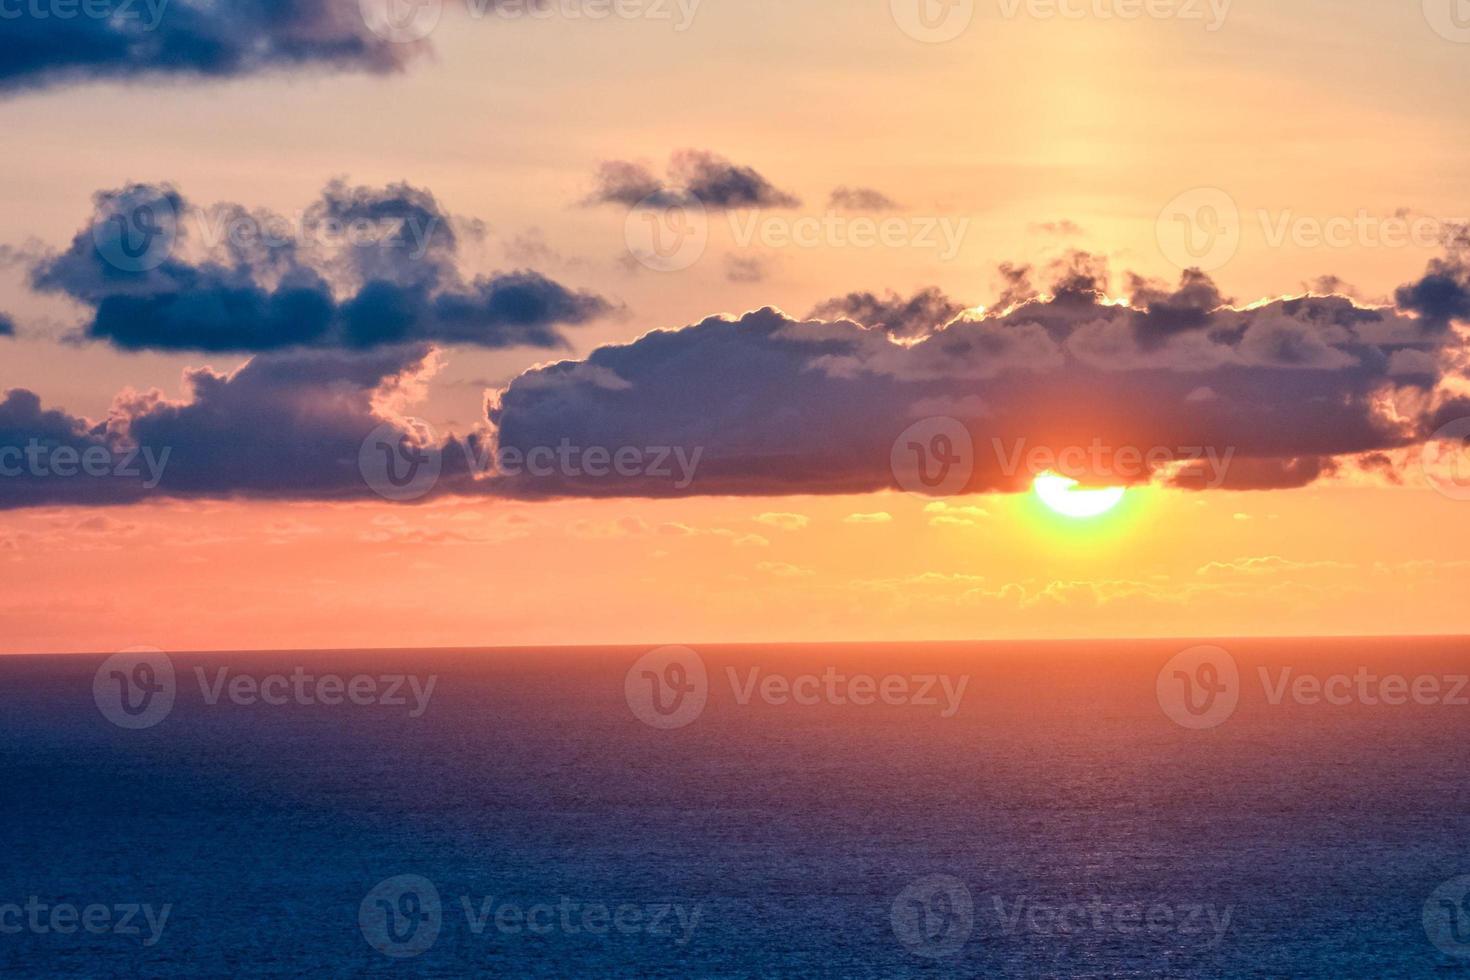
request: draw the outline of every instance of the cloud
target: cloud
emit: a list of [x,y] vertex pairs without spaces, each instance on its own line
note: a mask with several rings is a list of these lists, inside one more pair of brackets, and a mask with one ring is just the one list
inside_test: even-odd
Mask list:
[[16,327],[13,319],[5,313],[0,312],[0,336],[13,337],[16,333]]
[[644,164],[625,161],[604,161],[596,175],[596,189],[582,202],[587,205],[611,204],[629,207],[669,207],[697,203],[712,210],[791,208],[801,205],[798,198],[779,189],[753,168],[735,164],[709,151],[686,149],[673,154],[666,179],[660,179]]
[[1035,223],[1030,226],[1032,231],[1063,237],[1075,237],[1085,234],[1083,228],[1071,220],[1064,219],[1058,221]]
[[882,192],[870,188],[839,186],[830,193],[828,208],[835,210],[865,212],[885,211],[898,209],[900,205]]
[[[0,404],[0,464],[9,469],[0,480],[0,508],[55,504],[126,504],[150,498],[376,499],[359,469],[359,454],[370,433],[397,418],[390,405],[405,398],[437,368],[434,352],[423,345],[364,352],[318,351],[257,356],[232,374],[201,368],[186,372],[187,398],[172,402],[158,392],[125,391],[117,397],[105,420],[94,422],[43,408],[35,393],[19,389],[7,392]],[[443,493],[468,485],[469,475],[465,454],[452,442],[443,452]],[[90,451],[100,456],[94,476],[56,463]],[[41,461],[39,467],[27,461],[26,451]]]
[[393,43],[370,32],[357,0],[229,0],[228,4],[189,0],[91,0],[62,18],[58,8],[41,17],[28,11],[4,19],[5,44],[0,49],[0,93],[100,80],[128,80],[174,76],[232,78],[273,70],[309,68],[387,73],[398,71],[422,48],[416,44]]
[[758,257],[731,256],[726,256],[726,279],[731,282],[740,283],[758,283],[764,281],[768,274],[767,263]]
[[808,316],[820,319],[847,319],[901,338],[914,338],[932,334],[963,312],[966,307],[952,300],[936,287],[928,287],[905,299],[891,291],[881,298],[871,292],[857,292],[825,301],[814,308]]
[[326,187],[320,199],[294,219],[233,204],[197,210],[171,185],[136,184],[95,195],[93,216],[63,253],[41,257],[30,270],[33,289],[67,295],[93,309],[84,335],[125,349],[261,352],[297,347],[362,349],[391,344],[435,342],[493,348],[566,346],[558,326],[582,324],[614,312],[613,304],[592,293],[572,290],[534,271],[522,270],[464,280],[458,270],[460,240],[453,220],[428,191],[401,184],[380,188],[354,187],[337,180]]
[[1418,314],[1428,326],[1440,329],[1446,328],[1451,320],[1470,320],[1470,265],[1463,254],[1452,254],[1449,258],[1433,260],[1423,278],[1399,288],[1394,295],[1398,307]]
[[804,529],[810,525],[810,518],[805,515],[791,513],[773,512],[760,514],[754,519],[758,522],[766,525],[788,531],[795,531]]
[[[584,362],[565,362],[528,371],[502,392],[488,413],[502,445],[679,446],[704,452],[696,480],[683,490],[645,479],[509,481],[500,491],[525,496],[857,493],[895,487],[890,457],[897,437],[923,415],[914,406],[952,405],[974,440],[971,476],[957,492],[1024,490],[1034,473],[1023,463],[1031,451],[1103,445],[1110,464],[1125,452],[1166,449],[1177,462],[1199,448],[1215,452],[1220,468],[1181,465],[1165,474],[1181,487],[1251,489],[1302,486],[1335,471],[1335,458],[1414,445],[1465,408],[1441,389],[1460,342],[1433,323],[1392,308],[1366,309],[1342,297],[1291,298],[1239,308],[1225,304],[1209,278],[1192,270],[1172,289],[1134,278],[1137,295],[1125,306],[1105,298],[1106,265],[1081,253],[1061,262],[1047,294],[990,314],[970,313],[900,344],[884,326],[825,319],[794,320],[773,309],[704,322],[594,351]],[[1393,369],[1403,351],[1415,353],[1411,374]],[[1135,474],[1141,480],[1163,467],[1161,459]],[[1078,476],[1103,475],[1087,460]]]
[[[1029,453],[1101,445],[1109,454],[1075,464],[1081,478],[1133,450],[1208,448],[1228,466],[1151,462],[1128,482],[1157,478],[1188,488],[1246,490],[1303,486],[1363,459],[1387,467],[1450,420],[1470,415],[1470,398],[1451,396],[1464,350],[1457,333],[1414,311],[1364,308],[1341,296],[1317,296],[1213,307],[1217,289],[1200,273],[1187,273],[1174,290],[1132,279],[1138,294],[1124,305],[1082,286],[1107,276],[1091,259],[1064,262],[1046,294],[993,313],[968,312],[939,329],[900,341],[884,329],[843,319],[797,321],[769,307],[735,319],[717,317],[527,371],[487,399],[487,427],[436,442],[443,470],[430,495],[500,496],[505,498],[831,495],[889,490],[900,484],[892,463],[900,435],[949,457],[956,451],[948,429],[944,445],[911,428],[939,405],[971,436],[956,493],[1015,492],[1030,486]],[[259,354],[232,374],[204,367],[188,372],[185,399],[125,390],[100,422],[45,409],[31,391],[11,390],[0,401],[0,464],[11,465],[34,445],[52,462],[166,452],[168,466],[87,476],[26,472],[0,479],[0,507],[129,503],[148,496],[350,500],[375,499],[358,467],[366,437],[383,427],[423,446],[426,436],[400,413],[421,394],[439,359],[431,344],[400,344],[360,350],[331,348]],[[985,514],[971,506],[926,510],[930,522],[971,523]],[[515,457],[522,465],[478,476],[474,462]],[[772,512],[756,519],[773,527],[797,527],[799,516]],[[1405,351],[1416,354],[1410,373],[1394,368]]]

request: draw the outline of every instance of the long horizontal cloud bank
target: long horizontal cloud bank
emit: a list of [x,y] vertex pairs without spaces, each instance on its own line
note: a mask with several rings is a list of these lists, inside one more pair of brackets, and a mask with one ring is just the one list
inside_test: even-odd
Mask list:
[[[1362,308],[1339,296],[1286,299],[1244,309],[1228,307],[1208,277],[1191,271],[1176,289],[1134,279],[1131,305],[1104,300],[1098,260],[1078,255],[1043,297],[1029,289],[1024,274],[1012,269],[1012,307],[989,315],[968,315],[921,330],[914,317],[948,312],[947,304],[923,293],[910,304],[882,303],[860,294],[827,305],[872,313],[877,325],[821,320],[797,321],[769,308],[732,322],[721,318],[596,351],[584,362],[556,364],[521,376],[489,411],[502,445],[523,451],[537,445],[675,445],[704,451],[695,492],[709,494],[793,494],[871,491],[896,485],[891,451],[910,425],[935,415],[958,420],[973,439],[972,473],[955,492],[1018,491],[1036,474],[1016,461],[1017,451],[1101,445],[1104,451],[1170,449],[1178,462],[1198,448],[1232,460],[1228,468],[1210,474],[1191,464],[1169,472],[1180,485],[1254,489],[1305,485],[1335,468],[1337,458],[1379,452],[1420,443],[1448,418],[1470,414],[1470,402],[1446,397],[1438,388],[1462,345],[1444,317]],[[569,477],[509,480],[510,493],[593,495],[673,493],[667,482]],[[1461,267],[1443,266],[1430,273],[1464,288]],[[1074,475],[1102,479],[1121,470],[1111,466]]]
[[68,296],[92,310],[85,335],[127,349],[251,353],[296,347],[361,349],[393,344],[432,342],[493,348],[566,346],[558,327],[582,324],[615,311],[612,303],[592,293],[570,289],[531,270],[522,270],[465,280],[458,270],[460,231],[430,192],[403,184],[368,189],[334,181],[314,203],[294,219],[229,203],[196,209],[172,186],[137,184],[96,195],[94,214],[64,252],[42,259],[30,270],[33,289]]
[[[1435,317],[1425,307],[1365,309],[1340,296],[1309,296],[1236,309],[1202,273],[1188,273],[1177,288],[1134,279],[1130,305],[1105,301],[1096,261],[1079,255],[1038,295],[1024,269],[1009,269],[1006,309],[922,325],[924,315],[947,316],[951,304],[931,296],[898,305],[859,294],[837,302],[890,317],[873,326],[842,319],[796,320],[769,308],[732,320],[717,318],[527,372],[489,400],[487,426],[460,439],[436,440],[402,417],[434,371],[439,353],[429,344],[263,353],[231,375],[203,368],[190,373],[188,398],[173,402],[156,393],[124,392],[105,420],[90,421],[45,408],[33,393],[15,389],[0,399],[0,464],[12,465],[30,447],[49,470],[0,477],[0,506],[129,503],[154,497],[373,500],[381,495],[361,469],[364,447],[401,442],[435,455],[437,479],[413,499],[453,494],[516,497],[836,494],[882,490],[901,484],[892,462],[895,442],[916,423],[938,415],[954,419],[973,436],[972,471],[948,492],[1018,491],[1034,474],[1007,461],[1019,447],[1211,447],[1234,460],[1209,486],[1246,489],[1305,486],[1349,459],[1372,469],[1386,467],[1392,450],[1415,446],[1451,419],[1470,416],[1470,399],[1446,394],[1465,357],[1454,313]],[[1431,268],[1435,311],[1455,289],[1470,297],[1470,276],[1459,262]],[[1205,487],[1205,475],[1185,467],[1165,474],[1183,486]],[[542,467],[484,468],[486,460],[523,464],[540,452]],[[77,474],[77,460],[91,453],[96,472]],[[901,332],[890,322],[894,309],[906,315]],[[1420,282],[1401,295],[1426,295]],[[129,471],[115,463],[136,456]]]
[[90,0],[63,10],[60,4],[14,5],[0,25],[0,93],[94,80],[128,80],[168,76],[237,77],[271,70],[309,68],[385,73],[399,70],[420,48],[371,31],[363,10],[372,10],[373,0],[361,5],[355,0]]
[[[371,433],[393,417],[391,408],[434,370],[431,348],[409,346],[369,352],[327,351],[258,356],[230,376],[206,368],[188,372],[189,398],[175,402],[152,393],[123,392],[105,420],[94,422],[43,408],[34,393],[19,388],[5,393],[0,411],[0,508],[55,504],[102,505],[134,503],[156,497],[333,500],[367,499],[373,496],[359,469],[359,452]],[[445,487],[468,487],[462,453],[446,453]]]

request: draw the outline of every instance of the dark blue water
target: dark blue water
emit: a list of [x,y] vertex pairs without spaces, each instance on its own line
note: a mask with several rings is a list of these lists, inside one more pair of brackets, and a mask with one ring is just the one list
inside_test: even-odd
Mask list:
[[[1470,645],[1461,640],[1227,642],[1243,673],[1239,709],[1215,729],[1186,730],[1160,710],[1155,678],[1181,643],[756,648],[699,648],[710,671],[708,706],[687,728],[660,731],[639,721],[625,696],[625,675],[643,650],[175,655],[177,703],[155,727],[126,731],[105,719],[92,694],[99,657],[0,657],[0,975],[17,976],[423,975],[750,977],[758,976],[1407,977],[1470,975],[1470,906],[1452,883],[1470,869],[1470,706],[1270,703],[1255,675],[1263,663],[1323,676],[1368,667],[1380,674],[1452,676],[1470,671]],[[931,705],[738,704],[726,666],[798,675],[834,667],[847,674],[940,673],[969,678],[960,710],[948,719]],[[304,666],[313,673],[436,676],[429,708],[415,719],[404,706],[205,703],[193,670],[263,676]],[[160,929],[115,930],[132,905],[170,910]],[[54,907],[95,910],[96,931],[52,929]],[[1425,903],[1451,917],[1435,942],[1425,927]]]

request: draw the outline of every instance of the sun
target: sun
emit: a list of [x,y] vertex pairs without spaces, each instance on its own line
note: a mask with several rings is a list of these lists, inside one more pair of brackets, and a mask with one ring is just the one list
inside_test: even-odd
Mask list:
[[1033,484],[1034,491],[1045,505],[1058,514],[1075,519],[1086,519],[1096,517],[1113,510],[1122,500],[1127,489],[1123,487],[1112,487],[1089,490],[1077,489],[1079,481],[1048,471],[1037,476]]

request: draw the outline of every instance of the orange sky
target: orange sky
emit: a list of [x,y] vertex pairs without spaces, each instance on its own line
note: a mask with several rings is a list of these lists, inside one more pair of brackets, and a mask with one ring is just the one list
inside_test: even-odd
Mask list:
[[[1219,188],[1242,213],[1240,249],[1210,274],[1236,305],[1302,292],[1321,275],[1338,276],[1363,304],[1382,303],[1444,250],[1434,243],[1386,244],[1358,230],[1334,246],[1296,234],[1274,242],[1271,228],[1418,216],[1450,222],[1470,216],[1463,96],[1470,74],[1467,47],[1435,34],[1418,5],[1331,1],[1232,5],[1219,31],[1176,20],[1041,20],[981,4],[971,30],[946,45],[919,44],[897,29],[886,4],[705,1],[688,32],[641,21],[469,23],[458,13],[433,38],[435,53],[400,75],[278,74],[231,81],[69,85],[0,98],[8,173],[0,192],[0,310],[15,317],[20,336],[0,341],[0,390],[26,387],[52,406],[97,420],[124,388],[182,397],[185,368],[238,369],[248,354],[134,353],[64,339],[86,318],[77,302],[28,290],[19,252],[63,248],[88,217],[92,192],[131,181],[171,181],[197,202],[235,201],[288,213],[304,208],[334,175],[369,186],[405,180],[430,189],[452,214],[487,222],[460,257],[466,276],[530,264],[561,282],[613,298],[623,313],[573,331],[570,351],[444,346],[441,369],[411,412],[449,433],[480,425],[485,396],[535,365],[721,314],[774,306],[799,316],[833,295],[936,286],[966,306],[994,304],[1002,261],[1043,265],[1076,247],[1108,258],[1121,297],[1125,270],[1175,283],[1181,272],[1159,240],[1160,211],[1182,192]],[[453,499],[421,504],[161,500],[109,508],[41,507],[0,512],[0,651],[387,646],[1463,632],[1470,505],[1426,487],[1409,454],[1401,486],[1359,475],[1302,489],[1243,493],[1134,489],[1117,512],[1084,523],[1045,513],[1030,495],[927,499],[901,494],[544,502]],[[821,217],[836,186],[874,187],[899,202],[904,220],[963,220],[965,236],[952,257],[929,247],[741,246],[723,215],[712,220],[709,251],[688,270],[630,272],[622,212],[581,206],[604,159],[646,161],[656,172],[681,147],[705,147],[755,169],[804,202],[783,218]],[[738,258],[759,274],[732,276]]]

